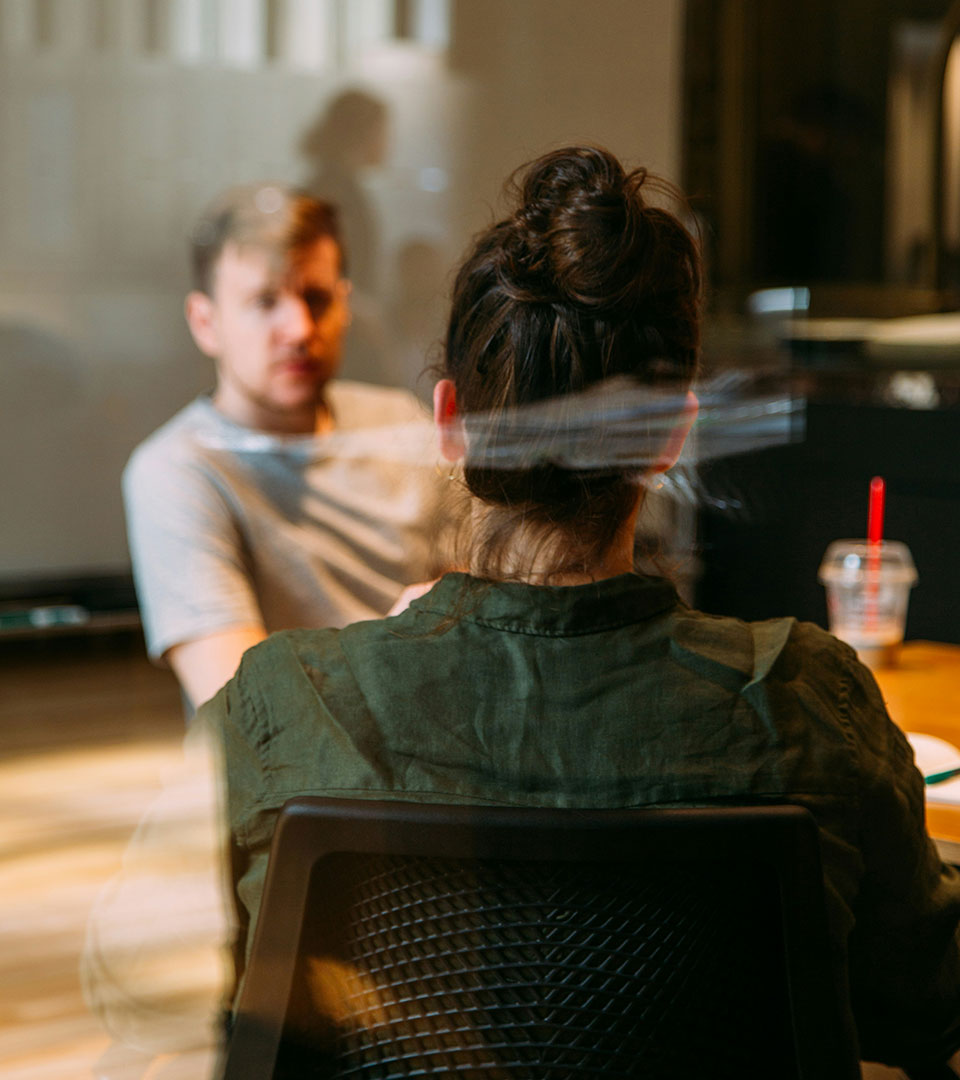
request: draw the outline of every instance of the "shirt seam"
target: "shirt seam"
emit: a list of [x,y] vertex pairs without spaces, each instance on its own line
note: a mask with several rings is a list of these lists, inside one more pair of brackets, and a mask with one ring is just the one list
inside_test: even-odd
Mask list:
[[[521,623],[508,623],[497,620],[468,615],[463,617],[463,621],[495,630],[538,637],[573,637],[586,636],[628,626],[640,625],[647,620],[670,610],[677,605],[671,599],[671,602],[644,612],[633,612],[627,617],[613,621],[592,624],[581,630],[570,628],[556,629],[526,625]],[[431,614],[441,614],[431,609]]]
[[[384,801],[404,801],[395,796],[415,798],[449,798],[466,805],[501,804],[542,808],[597,809],[591,805],[559,807],[539,801],[532,804],[525,800],[521,802],[492,796],[476,796],[462,792],[432,789],[363,788],[354,786],[343,787],[324,785],[309,788],[299,787],[273,790],[270,798],[264,797],[251,800],[251,808],[254,812],[279,810],[283,804],[277,804],[275,800],[307,796],[313,793],[320,797],[352,793],[382,797],[393,796]],[[848,796],[850,792],[839,789],[817,789],[795,788],[787,792],[776,790],[766,790],[737,795],[720,793],[637,801],[628,803],[617,803],[612,809],[672,804],[691,805],[695,803],[723,801],[735,805],[748,805],[757,800],[789,801],[794,797],[813,797]]]
[[[253,801],[256,806],[264,809],[268,801],[268,790],[265,780],[275,771],[267,759],[265,748],[271,737],[269,724],[264,717],[259,696],[249,693],[243,679],[237,677],[237,686],[243,709],[249,709],[253,722],[245,725],[245,734],[255,752],[260,772],[259,791]],[[247,822],[240,819],[235,830],[238,841],[249,843],[252,837]]]
[[838,712],[846,745],[852,762],[854,775],[851,777],[850,794],[853,800],[858,824],[857,831],[857,844],[862,848],[862,800],[860,788],[860,779],[862,772],[859,753],[850,717],[850,699],[853,674],[848,663],[840,682],[838,697]]

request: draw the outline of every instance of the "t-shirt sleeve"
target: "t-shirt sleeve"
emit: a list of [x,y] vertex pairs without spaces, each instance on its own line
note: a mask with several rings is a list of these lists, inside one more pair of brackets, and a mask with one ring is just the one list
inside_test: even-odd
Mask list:
[[237,626],[262,626],[262,617],[251,579],[251,572],[241,531],[224,494],[202,468],[188,460],[164,457],[153,447],[151,453],[142,448],[134,453],[123,474],[123,491],[129,545],[148,652],[156,660],[170,647]]
[[926,1065],[945,1061],[960,1045],[960,875],[954,867],[943,864],[925,829],[924,784],[905,736],[889,718],[873,675],[850,656],[845,704],[859,756],[860,845],[864,870],[856,906],[856,922],[849,941],[851,1000],[861,1039],[862,1057],[899,1065]]

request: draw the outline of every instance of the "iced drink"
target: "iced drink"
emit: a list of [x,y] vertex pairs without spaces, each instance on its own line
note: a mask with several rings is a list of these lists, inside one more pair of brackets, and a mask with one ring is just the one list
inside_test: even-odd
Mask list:
[[903,625],[894,619],[868,627],[856,622],[836,622],[830,617],[830,632],[849,644],[856,650],[861,661],[871,667],[890,667],[896,663],[898,648],[903,638]]
[[898,648],[903,638],[909,591],[918,578],[908,547],[896,541],[882,541],[872,544],[865,540],[840,540],[830,545],[820,566],[819,578],[826,585],[829,626],[833,634],[856,649],[861,660],[871,666],[889,666],[895,663]]

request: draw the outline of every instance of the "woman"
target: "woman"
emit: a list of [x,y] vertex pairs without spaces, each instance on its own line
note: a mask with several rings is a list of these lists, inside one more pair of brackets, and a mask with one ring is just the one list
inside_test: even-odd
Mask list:
[[848,648],[812,625],[781,619],[751,625],[685,608],[668,581],[633,573],[633,538],[645,488],[676,459],[696,409],[690,387],[698,353],[700,266],[696,245],[675,216],[647,202],[648,179],[600,149],[571,147],[536,160],[521,177],[514,214],[479,235],[455,281],[444,367],[434,396],[443,454],[462,465],[474,510],[465,573],[450,573],[398,617],[332,630],[279,633],[247,654],[235,679],[206,708],[224,736],[232,834],[249,861],[237,884],[239,899],[255,920],[271,834],[280,805],[294,794],[541,806],[615,807],[764,799],[807,805],[820,826],[831,917],[839,968],[849,959],[852,999],[864,1056],[887,1061],[942,1060],[960,1044],[960,882],[939,861],[923,830],[923,787],[905,740],[888,718],[874,681]]

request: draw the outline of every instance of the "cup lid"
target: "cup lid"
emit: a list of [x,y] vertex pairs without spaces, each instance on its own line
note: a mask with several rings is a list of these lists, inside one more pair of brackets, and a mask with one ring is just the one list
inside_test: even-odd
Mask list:
[[886,540],[874,545],[864,539],[848,539],[832,542],[828,547],[819,568],[818,578],[822,583],[854,584],[864,576],[876,574],[891,582],[897,582],[913,586],[917,579],[917,572],[908,547],[902,542]]

